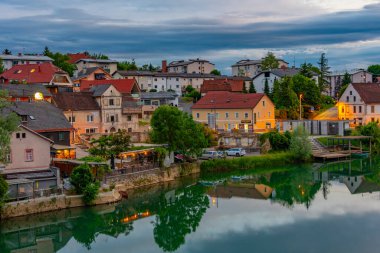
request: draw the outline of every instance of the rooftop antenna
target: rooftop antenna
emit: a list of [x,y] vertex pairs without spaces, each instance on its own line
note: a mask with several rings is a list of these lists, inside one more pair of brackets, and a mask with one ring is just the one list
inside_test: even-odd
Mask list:
[[295,54],[293,57],[293,68],[295,68]]

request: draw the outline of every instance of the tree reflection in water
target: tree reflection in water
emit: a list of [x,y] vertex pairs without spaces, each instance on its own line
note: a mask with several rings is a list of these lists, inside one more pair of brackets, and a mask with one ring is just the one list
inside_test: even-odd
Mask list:
[[156,243],[165,251],[169,251],[169,252],[177,250],[181,245],[185,243],[185,239],[186,235],[196,231],[199,224],[209,205],[209,200],[205,193],[205,189],[199,185],[193,185],[193,186],[185,188],[181,191],[177,191],[174,199],[169,199],[162,195],[158,204],[156,219],[154,230],[154,238]]

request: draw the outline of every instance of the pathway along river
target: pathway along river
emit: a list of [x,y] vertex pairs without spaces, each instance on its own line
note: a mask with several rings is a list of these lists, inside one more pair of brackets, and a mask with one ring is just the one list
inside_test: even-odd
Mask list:
[[380,248],[380,159],[367,159],[320,165],[316,164],[303,166],[275,169],[262,173],[236,172],[220,175],[203,175],[199,178],[190,178],[183,180],[136,190],[130,193],[129,199],[115,205],[101,206],[90,208],[73,209],[7,220],[1,224],[0,245],[0,252],[28,252],[39,253],[58,252],[62,253],[95,252],[101,253],[150,252],[219,252],[346,252],[377,252]]

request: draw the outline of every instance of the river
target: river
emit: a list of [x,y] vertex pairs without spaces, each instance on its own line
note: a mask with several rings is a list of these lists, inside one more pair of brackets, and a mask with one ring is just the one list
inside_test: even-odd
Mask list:
[[139,189],[129,192],[129,199],[113,205],[72,209],[5,220],[0,225],[0,253],[48,253],[53,252],[66,253],[89,252],[107,253],[144,252],[219,252],[346,252],[377,252],[380,247],[379,233],[380,223],[380,159],[369,159],[320,164],[315,164],[251,171],[238,171],[222,174],[209,174]]

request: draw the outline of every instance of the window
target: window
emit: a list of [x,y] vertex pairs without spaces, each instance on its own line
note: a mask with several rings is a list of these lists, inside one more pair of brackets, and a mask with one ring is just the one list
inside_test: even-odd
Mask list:
[[265,107],[265,101],[262,101],[262,106]]
[[271,112],[268,112],[268,118],[272,117],[271,116]]
[[350,95],[352,95],[352,91],[350,91]]
[[225,118],[228,119],[229,117],[229,113],[225,113]]
[[375,113],[375,106],[372,105],[371,108],[371,113]]
[[353,96],[353,101],[356,102],[356,96]]
[[127,121],[132,121],[132,116],[131,115],[127,115]]
[[356,106],[353,106],[353,113],[356,113]]
[[215,115],[215,119],[219,119],[219,113],[216,113]]
[[349,96],[346,96],[346,102],[349,102]]
[[12,158],[11,151],[9,151],[9,154],[8,152],[5,158],[6,163],[11,163],[12,162]]
[[74,123],[75,121],[75,116],[69,116],[68,120],[70,123]]
[[254,113],[254,124],[256,124],[256,113]]
[[344,113],[344,106],[342,106],[341,109],[341,113]]
[[375,118],[371,118],[371,122],[375,122]]
[[26,138],[26,133],[23,133],[21,134],[22,138]]
[[245,113],[244,116],[246,120],[248,117],[248,113]]
[[128,128],[128,132],[132,132],[132,128]]
[[87,128],[86,131],[87,134],[94,133],[96,132],[96,128]]
[[362,111],[362,106],[359,106],[359,113],[363,112]]
[[260,112],[258,112],[257,117],[260,118]]
[[16,133],[16,138],[19,139],[20,139],[20,135],[21,137],[20,133]]
[[64,132],[59,132],[59,136],[57,137],[59,137],[59,141],[63,141],[65,137],[64,134]]
[[120,99],[118,99],[120,98],[116,99],[116,106],[120,106]]
[[114,99],[109,99],[109,105],[112,106],[114,105]]
[[235,118],[238,119],[239,117],[239,113],[237,112],[235,112]]
[[196,117],[198,120],[200,116],[199,113],[196,113]]
[[87,115],[87,122],[93,122],[93,115]]
[[113,115],[110,116],[110,121],[113,122],[115,122],[115,116]]
[[25,152],[25,161],[28,162],[32,162],[33,160],[33,149],[26,149]]

